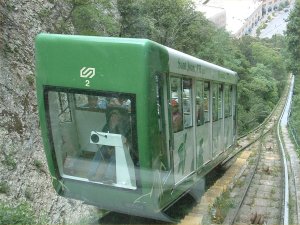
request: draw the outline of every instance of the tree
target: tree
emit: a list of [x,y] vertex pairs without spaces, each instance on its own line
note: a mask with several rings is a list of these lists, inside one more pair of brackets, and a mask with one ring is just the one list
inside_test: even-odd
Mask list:
[[141,37],[139,38],[147,37],[147,30],[149,30],[149,23],[147,22],[147,18],[143,15],[142,10],[143,12],[143,5],[140,1],[136,0],[130,0],[126,1],[122,0],[117,0],[116,3],[116,7],[119,13],[120,17],[119,21],[120,25],[120,31],[118,36],[121,37]]
[[294,8],[290,14],[288,21],[286,35],[287,40],[288,44],[288,49],[290,53],[291,57],[291,59],[290,68],[295,75],[299,74],[300,70],[300,0],[296,0]]
[[108,0],[68,0],[72,6],[70,13],[70,17],[73,25],[75,29],[75,34],[88,35],[116,36],[119,32],[119,22],[116,16],[116,10],[112,2]]
[[287,75],[286,65],[285,64],[285,60],[280,53],[280,50],[273,48],[270,44],[266,43],[258,42],[254,42],[251,46],[252,50],[252,54],[254,61],[255,65],[257,65],[257,63],[261,63],[265,65],[271,72],[271,78],[275,78],[278,82],[278,88],[280,89],[280,93],[282,92],[284,87]]
[[241,132],[243,132],[254,127],[263,121],[269,114],[272,110],[279,98],[277,83],[278,81],[272,77],[272,71],[266,66],[262,64],[258,63],[257,65],[249,69],[249,77],[245,80],[241,80],[238,85],[238,92],[239,90],[238,98],[239,102],[238,113],[239,128]]
[[188,30],[189,26],[194,22],[198,14],[194,9],[193,1],[189,0],[166,0],[162,1],[154,0],[145,0],[143,6],[144,4],[144,11],[152,23],[150,35],[152,39],[164,45],[171,47],[175,47],[176,42],[179,37]]
[[267,67],[262,64],[257,64],[257,66],[250,69],[250,74],[253,78],[249,85],[248,86],[254,93],[262,99],[265,100],[266,105],[275,105],[279,98],[277,86],[277,81],[272,76],[272,71]]

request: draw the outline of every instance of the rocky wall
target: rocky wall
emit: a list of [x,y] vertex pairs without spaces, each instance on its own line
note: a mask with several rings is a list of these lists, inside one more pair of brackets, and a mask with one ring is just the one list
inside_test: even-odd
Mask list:
[[67,1],[59,0],[0,0],[0,122],[0,203],[4,203],[13,207],[23,202],[27,202],[32,207],[36,214],[37,218],[45,218],[47,223],[79,223],[83,221],[88,221],[90,217],[95,217],[97,210],[93,207],[85,205],[78,201],[63,198],[58,196],[54,190],[51,183],[51,178],[49,174],[43,149],[39,127],[39,123],[35,90],[34,40],[37,34],[42,32],[61,33],[73,33],[73,28],[67,17],[72,9]]

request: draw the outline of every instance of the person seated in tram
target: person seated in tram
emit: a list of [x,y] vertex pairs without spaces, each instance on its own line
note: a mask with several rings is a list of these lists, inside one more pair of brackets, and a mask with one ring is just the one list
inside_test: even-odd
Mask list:
[[[115,147],[111,146],[107,146],[103,145],[96,153],[93,159],[93,164],[89,171],[88,177],[92,180],[96,180],[105,183],[116,183],[116,164],[115,151]],[[109,133],[117,134],[121,134],[125,139],[125,144],[127,148],[131,151],[132,147],[131,142],[131,129],[129,116],[127,110],[119,105],[114,103],[114,105],[111,100],[106,112],[107,123],[103,126],[102,132]]]
[[172,123],[173,131],[174,133],[182,130],[183,129],[183,125],[182,114],[180,112],[179,106],[178,102],[174,99],[171,101],[172,111]]
[[98,108],[98,96],[87,95],[87,103],[84,104],[80,106],[80,108],[93,109]]
[[200,126],[198,125],[203,125],[204,123],[204,111],[203,104],[200,103],[200,100],[197,100],[196,103],[196,117],[197,125]]
[[105,97],[100,97],[100,101],[98,98],[98,96],[87,95],[87,103],[80,106],[80,108],[87,109],[106,109],[107,107],[107,101]]

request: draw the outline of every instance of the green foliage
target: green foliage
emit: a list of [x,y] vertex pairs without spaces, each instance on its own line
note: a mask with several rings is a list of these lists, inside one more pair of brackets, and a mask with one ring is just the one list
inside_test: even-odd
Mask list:
[[171,47],[175,47],[177,41],[179,37],[185,36],[186,32],[189,31],[189,28],[193,23],[198,14],[193,10],[193,6],[192,1],[186,0],[168,0],[162,1],[152,0],[148,0],[143,3],[144,8],[143,10],[147,12],[148,21],[151,21],[150,39],[154,40],[164,45]]
[[28,83],[31,87],[34,87],[35,82],[35,78],[34,74],[30,74],[25,77]]
[[287,75],[285,55],[286,54],[284,50],[285,46],[283,37],[275,37],[269,40],[263,40],[263,41],[250,37],[243,37],[238,43],[241,52],[246,58],[249,64],[245,66],[245,72],[238,85],[238,120],[239,132],[243,133],[256,126],[264,120],[272,110],[279,99],[284,87]]
[[282,50],[285,46],[283,38],[277,37],[263,41],[247,36],[239,40],[234,40],[225,30],[216,28],[212,23],[206,20],[202,14],[196,11],[192,0],[130,0],[126,1],[122,0],[117,0],[113,3],[108,0],[68,0],[72,3],[73,9],[71,13],[71,19],[77,33],[89,35],[102,35],[126,37],[147,38],[162,44],[213,63],[229,68],[237,72],[240,77],[238,99],[239,110],[238,112],[239,130],[244,132],[261,122],[271,111],[279,98],[285,82],[287,73],[285,65],[286,61]]
[[25,192],[24,194],[26,199],[30,201],[33,201],[33,194],[31,188],[27,188],[26,187]]
[[253,57],[255,60],[255,64],[257,63],[261,63],[268,67],[272,73],[275,78],[279,81],[281,81],[285,79],[287,73],[286,72],[285,63],[284,58],[279,54],[280,53],[267,44],[264,43],[264,44],[256,42],[252,44],[252,51]]
[[286,37],[288,45],[288,49],[290,54],[291,61],[290,62],[289,67],[296,76],[300,73],[300,0],[296,0],[295,3],[294,9],[290,13],[287,26]]
[[214,27],[207,26],[210,28],[207,33],[206,32],[207,36],[205,39],[205,43],[202,43],[201,47],[201,51],[198,53],[199,57],[208,61],[216,64],[225,66],[226,62],[234,61],[235,57],[233,54],[238,50],[233,48],[235,48],[233,43],[228,33],[221,29],[217,29]]
[[93,2],[90,0],[72,0],[72,3],[76,6],[88,5],[89,4]]
[[148,33],[151,27],[146,14],[145,13],[142,17],[143,4],[140,4],[140,2],[135,0],[130,0],[126,1],[122,0],[117,0],[117,9],[120,15],[119,24],[120,22],[120,28],[119,35],[117,36],[124,37],[147,37],[147,33]]
[[46,224],[48,222],[43,218],[37,218],[34,211],[28,203],[24,202],[21,203],[15,207],[12,207],[8,206],[2,202],[0,202],[0,224],[42,224],[42,223]]
[[4,194],[8,194],[9,192],[9,187],[8,182],[4,181],[1,181],[0,184],[0,193]]
[[299,139],[300,135],[299,137],[300,131],[300,81],[299,76],[295,76],[295,80],[294,89],[292,107],[291,112],[290,122],[295,130],[297,134],[296,134]]
[[39,15],[40,20],[44,21],[45,20],[50,16],[51,12],[49,9],[42,9],[42,10],[38,12],[38,17]]
[[71,2],[73,7],[70,16],[76,32],[77,34],[86,35],[95,35],[112,36],[116,36],[119,31],[119,26],[118,21],[116,21],[114,9],[112,4],[107,0],[100,0],[96,1],[86,0],[72,0]]
[[[247,36],[235,41],[225,30],[217,28],[210,22],[199,12],[195,11],[195,7],[192,0],[129,0],[128,1],[120,0],[111,1],[107,0],[65,0],[71,4],[70,18],[77,34],[111,36],[143,38],[147,38],[167,46],[216,64],[229,68],[237,72],[240,77],[240,82],[238,88],[238,106],[238,124],[240,132],[245,132],[263,120],[272,109],[279,98],[285,84],[287,73],[286,68],[287,58],[287,53],[282,50],[285,49],[285,39],[279,36],[275,36],[269,40],[261,40]],[[294,43],[300,39],[299,33],[294,34],[294,29],[290,39]],[[66,30],[62,23],[58,25],[62,30]],[[300,14],[294,13],[294,16]],[[292,23],[296,25],[297,21]],[[294,61],[290,60],[294,65]]]
[[100,35],[100,32],[97,28],[99,17],[98,11],[93,7],[89,5],[80,5],[74,9],[72,16],[72,21],[74,25],[77,32],[78,33],[84,35]]
[[17,166],[17,163],[14,157],[14,153],[10,153],[8,154],[4,154],[4,158],[6,158],[1,162],[4,164],[8,167],[9,170],[15,170]]
[[34,165],[35,165],[37,169],[41,169],[43,166],[42,161],[35,159],[34,161]]
[[267,105],[268,103],[274,106],[279,99],[277,86],[276,85],[276,81],[272,76],[271,72],[267,67],[262,64],[257,64],[257,66],[250,69],[250,74],[253,78],[249,84],[248,83],[248,88],[253,91],[256,95],[258,97],[266,101]]
[[224,220],[230,209],[234,207],[234,204],[229,192],[230,191],[225,191],[227,192],[222,193],[222,195],[215,200],[211,209],[211,215],[212,213],[211,219],[213,223],[217,224],[221,224],[225,221]]
[[294,95],[293,94],[292,112],[290,122],[292,126],[295,130],[297,134],[295,134],[299,139],[300,129],[300,81],[299,77],[300,69],[300,0],[296,0],[294,8],[291,12],[288,19],[287,29],[286,33],[287,47],[289,54],[289,61],[288,65],[290,70],[292,71],[295,76]]

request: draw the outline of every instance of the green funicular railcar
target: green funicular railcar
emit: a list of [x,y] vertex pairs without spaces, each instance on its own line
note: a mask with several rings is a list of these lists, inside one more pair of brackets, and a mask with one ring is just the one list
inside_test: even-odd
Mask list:
[[190,190],[195,195],[201,195],[201,186],[203,177],[226,157],[234,145],[236,138],[236,86],[238,78],[235,72],[193,57],[145,39],[74,36],[47,34],[39,34],[36,40],[36,85],[42,134],[46,156],[55,189],[60,195],[81,200],[104,209],[160,219],[167,219],[161,212]]

